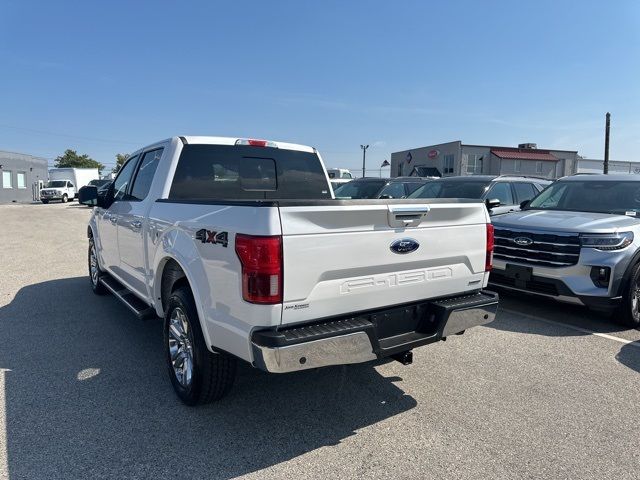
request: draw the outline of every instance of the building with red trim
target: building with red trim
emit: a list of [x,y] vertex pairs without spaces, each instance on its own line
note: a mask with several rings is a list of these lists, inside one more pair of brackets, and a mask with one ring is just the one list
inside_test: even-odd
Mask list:
[[444,143],[395,152],[391,156],[391,177],[404,176],[429,176],[490,175],[523,175],[536,176],[553,179],[574,173],[578,156],[576,151],[537,148],[536,144],[527,143],[512,147],[464,144],[460,141]]

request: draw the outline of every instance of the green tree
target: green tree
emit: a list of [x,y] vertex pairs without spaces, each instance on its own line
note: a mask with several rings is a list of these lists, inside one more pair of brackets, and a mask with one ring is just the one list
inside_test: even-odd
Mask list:
[[79,155],[75,150],[67,149],[62,156],[58,156],[55,160],[55,168],[97,168],[100,172],[105,168],[103,164],[91,158],[86,154]]
[[123,154],[120,153],[116,154],[116,164],[112,170],[113,174],[117,174],[118,172],[130,155],[128,154]]

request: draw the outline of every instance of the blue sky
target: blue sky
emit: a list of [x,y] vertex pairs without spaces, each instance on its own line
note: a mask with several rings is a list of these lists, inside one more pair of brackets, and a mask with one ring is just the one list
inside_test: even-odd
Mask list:
[[206,134],[265,138],[316,145],[328,165],[358,169],[361,163],[360,143],[370,144],[366,163],[373,170],[393,151],[459,139],[466,143],[509,145],[530,141],[547,148],[577,149],[584,156],[602,158],[604,113],[612,111],[612,159],[640,161],[640,1],[418,1],[228,2],[56,1],[0,0],[0,148],[53,158],[69,147],[112,166],[116,153],[130,151],[151,142],[176,134]]

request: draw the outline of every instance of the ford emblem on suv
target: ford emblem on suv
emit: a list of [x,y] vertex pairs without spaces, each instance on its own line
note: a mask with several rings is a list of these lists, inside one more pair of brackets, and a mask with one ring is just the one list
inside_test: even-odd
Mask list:
[[419,248],[419,244],[416,240],[408,238],[404,238],[395,241],[390,245],[390,249],[395,253],[400,254],[407,254],[413,252]]
[[513,242],[521,246],[528,246],[532,244],[533,244],[533,240],[531,238],[525,237],[517,237],[513,239]]

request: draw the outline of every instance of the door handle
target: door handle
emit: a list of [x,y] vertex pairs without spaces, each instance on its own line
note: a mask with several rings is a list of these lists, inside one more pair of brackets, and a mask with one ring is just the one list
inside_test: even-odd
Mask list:
[[131,224],[130,224],[133,229],[137,230],[141,228],[142,226],[142,222],[138,220],[134,220],[136,221],[132,221]]

